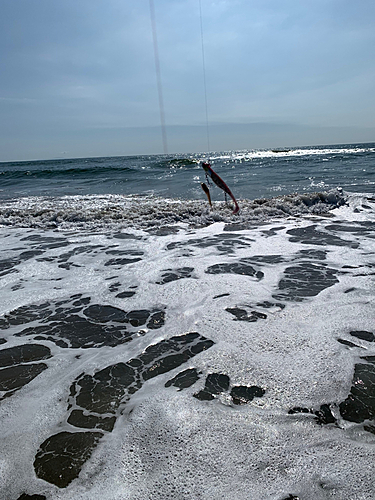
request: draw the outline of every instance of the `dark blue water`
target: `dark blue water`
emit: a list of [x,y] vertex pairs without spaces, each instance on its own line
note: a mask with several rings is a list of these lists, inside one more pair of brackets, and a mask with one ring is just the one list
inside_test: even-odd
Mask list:
[[[297,148],[286,150],[263,150],[218,152],[207,154],[197,154],[64,159],[24,162],[8,162],[0,164],[0,200],[31,196],[52,196],[96,194],[155,195],[170,198],[197,199],[204,198],[200,183],[205,180],[203,171],[199,164],[201,160],[210,160],[214,169],[227,183],[237,198],[253,199],[263,197],[269,197],[297,192],[325,191],[333,188],[340,187],[349,192],[375,193],[375,143]],[[222,199],[222,194],[216,187],[212,194],[215,199]]]

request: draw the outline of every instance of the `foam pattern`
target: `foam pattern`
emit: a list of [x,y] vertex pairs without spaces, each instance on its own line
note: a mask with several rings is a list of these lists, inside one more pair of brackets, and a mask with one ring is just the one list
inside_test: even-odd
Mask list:
[[[0,315],[0,422],[2,437],[0,497],[12,500],[89,500],[244,499],[365,500],[375,497],[371,465],[375,458],[375,349],[374,294],[375,254],[374,245],[375,203],[368,197],[327,197],[307,198],[306,205],[292,195],[287,203],[304,208],[286,216],[286,204],[279,213],[275,202],[253,204],[253,216],[259,208],[258,219],[250,217],[245,204],[242,218],[232,218],[225,206],[207,216],[194,210],[194,203],[175,210],[178,203],[145,199],[130,224],[130,214],[113,221],[115,198],[102,197],[101,201],[108,210],[108,228],[94,217],[93,197],[60,200],[52,207],[43,199],[37,216],[35,200],[19,200],[2,229],[0,280],[3,292]],[[146,205],[155,215],[162,206],[160,222],[147,217]],[[73,212],[82,207],[82,214],[74,223]],[[20,219],[21,203],[30,205]],[[315,211],[320,203],[330,210]]]
[[[75,427],[89,429],[99,429],[105,431],[112,431],[115,423],[119,407],[127,402],[135,392],[139,390],[146,381],[179,366],[200,352],[212,346],[213,342],[195,332],[171,338],[148,347],[139,357],[131,359],[125,363],[119,363],[110,366],[92,375],[83,374],[73,383],[70,389],[70,401],[67,409],[73,408],[68,418],[67,422]],[[83,464],[89,459],[92,451],[97,445],[103,434],[95,431],[85,432],[61,432],[50,437],[42,443],[36,455],[34,466],[37,476],[60,487],[65,487],[78,476]]]

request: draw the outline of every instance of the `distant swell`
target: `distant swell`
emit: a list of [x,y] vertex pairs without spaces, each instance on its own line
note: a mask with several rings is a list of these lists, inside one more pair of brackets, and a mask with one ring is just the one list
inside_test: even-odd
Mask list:
[[4,170],[0,171],[2,181],[18,179],[27,178],[43,179],[50,178],[62,178],[66,179],[70,177],[85,177],[89,175],[91,178],[95,177],[99,177],[105,174],[108,175],[112,173],[121,174],[134,171],[134,169],[127,167],[118,167],[114,168],[106,167],[98,167],[94,168],[87,166],[89,167],[60,168],[31,169],[29,170],[22,169],[16,170]]
[[266,199],[250,200],[239,200],[240,214],[232,215],[231,205],[227,205],[223,202],[214,202],[212,210],[203,200],[187,200],[150,197],[133,197],[118,195],[110,195],[66,196],[57,198],[43,197],[30,197],[4,202],[0,205],[0,226],[29,228],[90,229],[129,227],[140,228],[157,228],[182,223],[194,226],[206,226],[216,222],[223,222],[246,227],[255,222],[263,222],[275,217],[296,216],[311,214],[324,214],[346,203],[348,197],[340,190],[303,194],[293,194]]
[[122,158],[109,158],[97,159],[93,158],[88,160],[41,161],[27,162],[11,162],[0,164],[0,174],[2,182],[9,180],[13,180],[26,178],[30,179],[35,178],[39,179],[62,178],[66,180],[77,177],[86,177],[91,180],[101,176],[122,175],[128,173],[143,173],[150,170],[162,171],[172,169],[195,167],[198,165],[198,161],[193,159],[185,158],[175,158],[169,159],[159,158],[151,162],[146,159],[139,166],[140,160],[136,159],[133,164],[130,158],[120,159]]

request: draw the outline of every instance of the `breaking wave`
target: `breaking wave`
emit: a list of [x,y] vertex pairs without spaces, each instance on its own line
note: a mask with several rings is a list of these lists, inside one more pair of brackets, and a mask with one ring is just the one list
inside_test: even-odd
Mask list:
[[212,210],[205,201],[193,200],[169,199],[151,196],[98,195],[52,197],[28,197],[3,202],[0,206],[0,226],[22,227],[71,230],[78,228],[91,229],[130,227],[144,229],[169,225],[184,224],[196,227],[209,225],[216,222],[221,222],[247,227],[252,224],[267,221],[273,218],[293,216],[294,217],[311,214],[316,215],[325,214],[347,203],[348,195],[340,189],[330,191],[301,194],[297,193],[270,198],[251,200],[245,199],[239,200],[241,210],[239,214],[233,215],[231,207],[223,202],[214,202]]

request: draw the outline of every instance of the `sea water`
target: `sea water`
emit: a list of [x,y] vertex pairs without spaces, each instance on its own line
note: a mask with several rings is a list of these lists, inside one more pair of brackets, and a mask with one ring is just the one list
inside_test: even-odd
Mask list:
[[[367,500],[375,497],[372,469],[375,457],[375,329],[374,286],[375,266],[375,144],[183,155],[81,159],[2,163],[0,167],[1,297],[0,322],[0,499],[138,500],[151,499],[241,499]],[[207,159],[232,190],[240,206],[240,214],[232,215],[231,199],[226,204],[222,191],[211,184],[212,208],[200,186],[206,180],[199,162]]]
[[[199,183],[204,179],[199,161],[210,161],[213,167],[229,186],[237,197],[251,199],[287,194],[329,190],[338,187],[351,192],[374,192],[375,181],[374,166],[375,144],[369,144],[309,147],[285,149],[218,152],[195,154],[94,158],[62,159],[27,162],[14,162],[0,163],[0,199],[20,198],[26,196],[50,196],[99,194],[144,195],[161,196],[165,198],[198,199],[206,199]],[[215,193],[215,199],[220,200],[224,199],[220,193]]]

